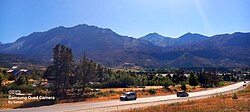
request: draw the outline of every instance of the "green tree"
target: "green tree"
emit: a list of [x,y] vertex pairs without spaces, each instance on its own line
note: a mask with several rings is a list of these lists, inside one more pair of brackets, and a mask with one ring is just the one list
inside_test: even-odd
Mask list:
[[97,68],[97,72],[98,80],[99,82],[103,82],[105,80],[105,76],[104,69],[100,64],[98,64],[96,70]]
[[2,74],[0,74],[0,86],[2,86],[3,78]]
[[42,77],[43,73],[42,72],[39,68],[33,68],[32,71],[31,75],[28,77],[34,79],[35,80],[39,80],[40,81]]
[[201,87],[211,87],[218,86],[220,81],[221,81],[221,78],[214,73],[209,72],[203,73],[205,72],[201,72],[198,74],[200,85],[201,83]]
[[126,87],[135,85],[135,78],[129,75],[125,75],[127,76],[120,78],[120,80],[119,80],[121,84],[121,87]]
[[95,63],[92,61],[88,59],[87,58],[85,54],[84,55],[84,56],[82,60],[81,59],[77,66],[76,71],[76,75],[78,79],[77,82],[82,91],[83,94],[86,87],[89,83],[90,82],[95,80],[96,78],[96,63]]
[[5,70],[2,71],[2,72],[4,76],[7,75],[7,71]]
[[184,83],[182,83],[181,88],[182,90],[186,91],[187,87],[186,89],[186,84]]
[[199,80],[197,75],[192,72],[191,71],[189,78],[189,85],[193,86],[197,86],[199,84]]
[[60,96],[66,95],[66,89],[70,86],[69,83],[69,76],[71,76],[72,72],[72,64],[73,60],[72,50],[69,48],[61,44],[57,44],[53,49],[53,65],[50,65],[45,72],[45,77],[53,77],[54,79],[53,86],[54,84],[54,92],[55,96],[59,97]]

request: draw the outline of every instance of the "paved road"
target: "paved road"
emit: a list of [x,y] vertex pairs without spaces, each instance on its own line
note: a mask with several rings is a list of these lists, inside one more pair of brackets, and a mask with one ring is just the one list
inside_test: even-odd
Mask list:
[[[54,112],[73,111],[89,111],[89,110],[93,111],[97,110],[96,111],[102,110],[101,108],[105,107],[106,109],[111,108],[117,107],[118,106],[127,105],[132,107],[132,105],[135,106],[138,104],[141,104],[153,102],[169,101],[173,100],[178,101],[184,101],[183,99],[195,98],[196,97],[207,96],[216,95],[214,94],[229,92],[237,90],[240,88],[242,88],[244,82],[240,82],[227,86],[223,87],[209,90],[197,92],[190,92],[189,94],[189,98],[180,98],[175,96],[177,95],[171,95],[161,96],[142,98],[138,98],[137,100],[133,101],[123,101],[115,100],[99,102],[87,103],[83,103],[63,104],[59,104],[48,106],[37,107],[29,108],[15,109],[5,110],[1,110],[0,112],[35,112],[39,111],[46,112]],[[249,83],[249,81],[246,82]]]

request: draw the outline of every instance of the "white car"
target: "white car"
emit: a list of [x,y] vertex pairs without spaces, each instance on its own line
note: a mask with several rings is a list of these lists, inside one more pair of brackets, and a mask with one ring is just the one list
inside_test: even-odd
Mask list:
[[246,81],[244,81],[243,87],[246,87],[247,83],[246,85]]
[[136,100],[137,98],[137,96],[135,92],[126,92],[126,94],[121,96],[120,97],[120,101],[125,101],[132,100]]

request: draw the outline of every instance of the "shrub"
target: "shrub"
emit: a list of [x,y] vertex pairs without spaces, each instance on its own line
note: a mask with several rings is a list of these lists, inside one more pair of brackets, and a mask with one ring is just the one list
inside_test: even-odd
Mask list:
[[31,93],[35,91],[36,89],[36,91],[40,91],[40,88],[34,87],[30,85],[23,85],[19,86],[14,83],[13,83],[9,85],[2,86],[0,89],[2,93],[8,94],[8,91],[11,90],[19,90],[23,93]]
[[233,93],[232,99],[238,99],[238,97],[236,93]]
[[177,103],[172,103],[168,106],[175,106],[179,104],[179,102],[175,102]]
[[222,81],[221,80],[218,84],[218,86],[224,86],[224,82]]
[[143,87],[142,92],[145,92],[145,88],[144,89]]
[[115,93],[115,90],[111,89],[108,91],[111,93]]
[[242,90],[238,92],[242,93],[246,93],[250,92],[250,90]]
[[153,94],[157,93],[156,92],[156,90],[154,89],[150,89],[149,88],[148,93]]
[[88,93],[92,92],[91,88],[87,87],[88,88],[85,88],[84,92],[87,93]]

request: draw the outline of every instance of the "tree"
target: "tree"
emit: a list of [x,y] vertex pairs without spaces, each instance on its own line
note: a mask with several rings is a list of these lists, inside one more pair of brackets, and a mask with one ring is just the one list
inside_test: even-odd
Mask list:
[[203,72],[199,72],[197,76],[198,76],[199,84],[200,82],[201,87],[205,87],[205,73]]
[[179,82],[177,83],[181,83],[186,82],[187,78],[184,74],[184,70],[177,70],[177,72],[176,72],[178,76],[178,80]]
[[172,82],[178,84],[179,82],[177,74],[174,74],[172,77]]
[[182,90],[186,91],[187,87],[186,89],[186,84],[184,83],[182,83],[181,88]]
[[72,50],[69,48],[61,44],[57,44],[53,49],[53,65],[49,66],[45,72],[45,77],[53,77],[54,79],[53,86],[54,84],[54,92],[55,96],[59,96],[66,95],[66,89],[70,86],[69,83],[69,78],[67,78],[71,75],[72,71],[72,64],[73,60]]
[[199,83],[198,76],[192,72],[191,71],[189,78],[189,85],[193,86],[197,86]]
[[174,84],[173,83],[169,78],[170,77],[166,77],[166,80],[164,81],[164,85],[165,89],[169,88],[167,87]]
[[119,80],[121,84],[121,87],[126,87],[131,86],[135,84],[135,78],[129,75],[125,75],[127,76],[120,78],[120,80]]
[[83,94],[86,87],[87,84],[89,84],[89,82],[94,80],[95,78],[96,80],[96,74],[95,72],[96,64],[92,61],[88,59],[87,58],[85,54],[84,55],[84,56],[82,60],[81,59],[77,66],[76,71],[76,75],[79,79],[78,78],[77,82],[80,88],[82,88],[82,92]]
[[32,71],[31,75],[28,77],[33,79],[36,80],[41,80],[42,76],[43,75],[41,70],[38,68],[33,68]]
[[208,72],[204,73],[205,72],[201,72],[198,74],[200,85],[201,83],[201,87],[211,87],[218,86],[221,79],[220,80],[220,76],[219,78],[215,73]]
[[0,73],[0,87],[2,85],[3,79],[3,77]]
[[103,67],[99,64],[98,63],[96,70],[97,68],[97,72],[98,80],[99,82],[103,82],[105,79],[104,75],[105,75]]
[[21,74],[20,74],[19,78],[15,81],[15,84],[18,85],[23,85],[27,84],[27,81],[25,76]]
[[7,71],[4,69],[2,72],[4,76],[7,75]]

